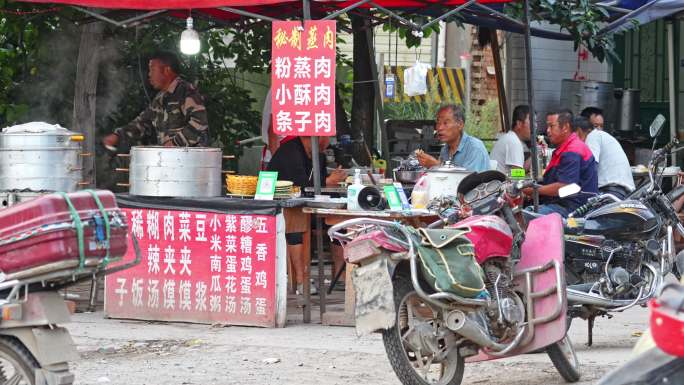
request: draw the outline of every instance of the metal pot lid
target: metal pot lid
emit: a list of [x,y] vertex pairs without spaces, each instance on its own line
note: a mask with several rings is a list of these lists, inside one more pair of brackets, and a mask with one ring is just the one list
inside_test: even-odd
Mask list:
[[20,134],[22,135],[29,134],[64,135],[73,135],[75,133],[57,124],[52,125],[44,122],[30,122],[28,123],[2,128],[2,134]]
[[435,166],[427,170],[428,173],[437,173],[435,172],[444,173],[470,173],[465,168],[461,167],[454,166],[450,161],[446,161],[443,165],[439,166]]
[[196,152],[194,153],[209,152],[211,153],[216,152],[222,152],[222,148],[208,147],[177,147],[155,146],[131,146],[131,152],[172,152]]

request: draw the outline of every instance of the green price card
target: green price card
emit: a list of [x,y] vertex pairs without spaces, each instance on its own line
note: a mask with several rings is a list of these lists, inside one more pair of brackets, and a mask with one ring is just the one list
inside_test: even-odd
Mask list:
[[254,197],[255,200],[273,200],[278,176],[278,171],[260,171],[257,184],[257,189],[256,193]]
[[511,169],[511,178],[514,179],[524,179],[525,177],[525,170],[523,169],[519,169],[515,168],[517,169]]
[[388,185],[383,188],[390,210],[397,211],[402,210],[402,205],[400,197],[395,186],[391,185]]

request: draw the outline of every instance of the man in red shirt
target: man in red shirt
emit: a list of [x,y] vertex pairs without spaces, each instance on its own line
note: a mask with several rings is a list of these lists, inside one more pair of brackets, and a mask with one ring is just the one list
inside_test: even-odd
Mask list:
[[[547,134],[551,143],[556,146],[549,164],[544,172],[543,186],[538,189],[541,203],[539,213],[544,214],[557,213],[564,217],[586,202],[591,193],[598,193],[598,179],[597,164],[590,149],[574,132],[572,111],[567,110],[547,114]],[[562,198],[558,197],[558,190],[565,185],[574,183],[581,187],[581,192],[572,196]],[[527,188],[525,194],[532,195],[532,188]]]

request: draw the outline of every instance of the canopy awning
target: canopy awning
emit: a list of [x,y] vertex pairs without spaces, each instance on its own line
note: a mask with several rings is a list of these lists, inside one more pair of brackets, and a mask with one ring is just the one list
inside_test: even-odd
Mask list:
[[[183,9],[199,9],[225,7],[248,7],[252,8],[287,3],[301,3],[301,1],[263,0],[19,0],[24,2],[43,3],[62,4],[96,8],[142,10]],[[423,8],[437,6],[456,6],[464,4],[467,0],[375,0],[374,3],[386,8]],[[359,1],[313,0],[311,6],[322,5],[342,9]],[[478,0],[479,3],[485,4],[506,3],[514,0]]]
[[606,34],[624,31],[635,27],[635,25],[641,25],[649,23],[656,20],[668,17],[680,12],[684,11],[684,1],[680,0],[621,0],[617,1],[609,1],[601,3],[609,6],[612,11],[618,13],[622,10],[627,11],[623,14],[620,14],[618,18],[605,27],[599,32],[602,34]]
[[[268,20],[287,17],[295,12],[301,12],[302,0],[127,0],[16,0],[20,2],[61,4],[69,6],[115,10],[149,11],[153,12],[168,11],[171,16],[184,17],[184,11],[190,10],[217,21],[234,21],[245,15]],[[437,18],[456,8],[461,19],[468,24],[519,33],[523,33],[524,24],[503,14],[504,3],[516,2],[521,0],[343,0],[313,0],[311,4],[312,12],[318,15],[326,15],[355,6],[367,9],[381,7],[391,11],[404,11],[414,14],[420,14]],[[572,40],[571,36],[567,34],[543,29],[532,28],[532,36],[561,40]],[[97,13],[87,12],[92,16],[98,17]],[[106,21],[115,22],[112,18]]]
[[[247,14],[262,16],[266,19],[283,17],[301,9],[302,0],[16,0],[22,2],[60,4],[88,8],[98,8],[120,10],[159,11],[169,10],[173,16],[181,16],[180,10],[188,10],[198,12],[218,21],[233,21]],[[359,0],[311,0],[312,11],[320,15],[329,14],[355,5],[360,8],[381,7],[387,10],[404,10],[416,14],[438,17],[450,8],[460,7],[459,14],[464,21],[469,24],[513,32],[522,33],[524,28],[521,22],[510,18],[502,13],[504,4],[521,0]],[[597,3],[611,12],[613,19],[599,34],[608,34],[625,30],[684,11],[684,0],[606,0]],[[560,31],[550,31],[546,29],[532,28],[532,36],[561,40],[572,40],[571,36]]]

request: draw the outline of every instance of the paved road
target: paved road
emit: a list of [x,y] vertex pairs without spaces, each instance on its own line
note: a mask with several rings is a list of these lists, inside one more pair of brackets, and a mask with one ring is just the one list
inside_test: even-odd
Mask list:
[[[73,365],[78,384],[95,384],[99,383],[132,385],[241,384],[315,385],[330,384],[362,384],[395,385],[399,384],[387,361],[379,334],[358,339],[351,328],[293,324],[283,329],[268,329],[241,327],[212,327],[207,325],[150,323],[146,322],[102,319],[102,313],[76,314],[73,323],[68,325],[83,359]],[[647,310],[633,309],[610,320],[604,318],[596,320],[593,347],[586,347],[586,322],[575,322],[570,332],[583,366],[582,384],[594,384],[603,374],[626,360],[634,343],[647,321]],[[467,366],[463,384],[506,384],[510,385],[555,384],[563,383],[545,354],[534,354]],[[267,358],[278,359],[277,363],[264,363]]]

